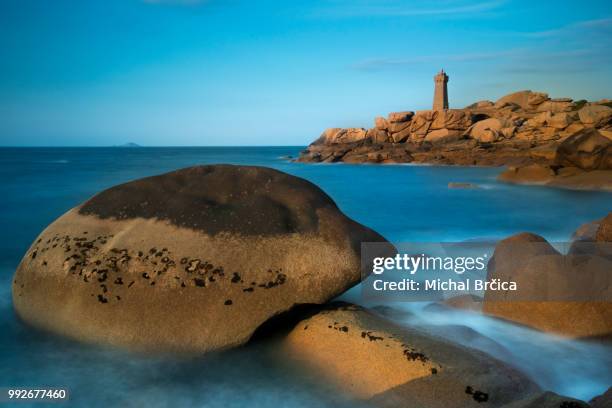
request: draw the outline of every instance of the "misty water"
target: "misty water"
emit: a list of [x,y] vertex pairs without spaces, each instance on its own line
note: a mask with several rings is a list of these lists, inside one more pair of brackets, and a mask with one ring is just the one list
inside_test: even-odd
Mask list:
[[[552,241],[567,241],[578,226],[603,216],[612,209],[612,193],[558,190],[549,188],[505,185],[495,180],[500,169],[401,165],[311,165],[291,163],[286,156],[297,156],[300,147],[261,148],[72,148],[0,149],[0,309],[0,386],[48,386],[69,388],[73,406],[102,407],[110,406],[261,407],[275,406],[316,407],[358,406],[318,377],[278,351],[277,340],[259,341],[231,351],[188,359],[179,359],[167,356],[143,356],[81,344],[33,330],[17,320],[12,309],[10,287],[11,277],[23,254],[40,231],[61,214],[98,191],[118,183],[187,166],[208,163],[232,163],[270,166],[310,180],[325,190],[346,214],[396,242],[426,242],[500,239],[517,232],[528,231],[537,233]],[[441,310],[426,303],[390,303],[376,310],[399,324],[413,326],[491,354],[519,368],[545,389],[587,400],[605,391],[612,383],[612,347],[562,339],[469,312]],[[478,189],[448,189],[448,182],[466,182],[478,185]],[[354,288],[342,298],[363,304],[358,288]]]

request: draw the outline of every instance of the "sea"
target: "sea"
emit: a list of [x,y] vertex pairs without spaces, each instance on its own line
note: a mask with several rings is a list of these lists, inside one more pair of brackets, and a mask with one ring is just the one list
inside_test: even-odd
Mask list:
[[[0,148],[0,354],[0,388],[66,388],[70,394],[68,402],[51,405],[77,407],[358,407],[368,404],[354,401],[288,356],[279,353],[274,341],[257,341],[233,350],[192,358],[143,355],[79,343],[34,330],[17,319],[11,304],[11,278],[21,258],[40,231],[63,213],[102,190],[116,184],[193,165],[222,163],[267,166],[307,179],[324,189],[348,216],[372,228],[394,242],[456,242],[474,240],[496,240],[527,230],[556,242],[568,241],[579,225],[602,217],[612,210],[612,193],[564,190],[538,186],[522,186],[500,183],[495,179],[501,168],[412,165],[303,164],[292,161],[304,147],[152,147],[148,148]],[[386,316],[401,325],[420,327],[438,336],[482,350],[522,370],[545,389],[587,401],[612,386],[612,348],[599,344],[567,340],[465,311],[444,311],[416,302],[395,302],[384,305]],[[478,188],[450,189],[448,183],[472,183]],[[360,303],[359,292],[353,289],[342,299]],[[45,403],[32,403],[38,408]],[[22,402],[15,406],[30,406]]]

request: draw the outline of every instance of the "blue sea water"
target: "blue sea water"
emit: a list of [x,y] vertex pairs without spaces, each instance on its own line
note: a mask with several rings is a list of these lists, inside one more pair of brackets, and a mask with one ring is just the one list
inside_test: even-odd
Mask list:
[[[186,148],[0,148],[0,360],[0,386],[66,386],[71,392],[71,406],[97,407],[116,406],[254,407],[283,406],[302,407],[357,406],[351,401],[309,372],[296,367],[287,356],[281,356],[263,342],[232,351],[187,361],[168,358],[139,356],[79,344],[34,331],[16,319],[12,309],[10,287],[11,277],[21,257],[39,232],[56,218],[100,190],[122,182],[197,164],[226,163],[269,166],[310,180],[326,191],[346,214],[396,242],[457,241],[476,239],[497,239],[522,231],[535,232],[553,241],[567,241],[578,225],[605,216],[612,208],[612,194],[503,184],[496,181],[499,168],[395,165],[293,164],[287,157],[297,157],[300,147]],[[420,318],[396,319],[403,324],[440,323],[461,323],[494,340],[511,352],[504,358],[528,373],[544,388],[587,400],[612,385],[612,350],[606,347],[562,340],[460,311],[451,316],[429,314],[411,309]],[[480,186],[475,189],[448,189],[448,182],[469,182]],[[493,351],[482,345],[484,352]]]

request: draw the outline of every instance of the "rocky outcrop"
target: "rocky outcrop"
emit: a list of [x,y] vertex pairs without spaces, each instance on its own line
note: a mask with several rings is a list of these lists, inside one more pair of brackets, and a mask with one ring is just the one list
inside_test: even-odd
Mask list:
[[[531,164],[554,165],[556,149],[570,137],[597,129],[599,136],[612,140],[612,109],[606,101],[591,102],[579,101],[575,102],[568,98],[551,98],[544,92],[520,91],[503,97],[495,102],[481,101],[462,109],[457,109],[391,112],[387,117],[376,117],[372,129],[329,129],[303,152],[297,161],[310,162],[333,162],[340,161],[381,163],[408,162],[473,165],[501,165],[522,166]],[[600,147],[603,141],[578,143],[579,167],[586,163],[590,154],[599,154],[600,150],[587,151],[593,143]],[[576,155],[566,154],[564,149],[564,157],[572,161]],[[386,151],[383,155],[368,155],[381,150]],[[393,154],[394,151],[405,151],[411,154]],[[603,159],[607,169],[611,159]],[[593,170],[592,166],[587,165],[584,170]]]
[[499,242],[491,259],[488,264],[487,279],[497,279],[516,282],[518,290],[504,292],[486,291],[482,312],[523,324],[541,330],[569,337],[586,338],[609,338],[612,334],[612,268],[612,258],[606,256],[609,243],[596,246],[583,244],[579,251],[574,250],[566,255],[561,254],[543,238],[535,234],[523,233],[505,239]]
[[259,167],[217,165],[193,167],[112,187],[63,215],[44,230],[26,253],[15,274],[12,288],[15,311],[24,321],[37,327],[84,341],[121,346],[138,350],[198,352],[227,348],[245,343],[260,325],[271,317],[300,304],[320,304],[336,296],[360,280],[360,245],[362,241],[385,241],[380,235],[346,217],[323,191],[308,181],[271,169]]
[[560,188],[578,190],[595,190],[612,191],[612,173],[608,170],[603,170],[585,171],[575,167],[562,167],[547,165],[532,164],[525,166],[511,166],[500,174],[497,178],[501,181],[518,184],[537,185],[543,185]]
[[567,138],[560,144],[556,151],[555,164],[562,166],[576,167],[583,170],[612,170],[612,141],[600,134],[597,130],[590,128]]
[[364,309],[350,305],[340,305],[321,312],[298,323],[286,338],[285,346],[290,353],[328,380],[359,399],[366,400],[376,407],[397,407],[409,405],[427,408],[443,407],[447,408],[480,406],[499,407],[537,392],[539,388],[525,376],[501,362],[473,349],[449,343],[436,336],[408,327],[400,327]]
[[551,152],[547,150],[541,150],[535,153],[552,161],[551,165],[533,164],[525,166],[511,167],[499,175],[499,180],[513,183],[534,184],[541,184],[559,187],[578,189],[591,189],[612,190],[612,141],[593,128],[588,128],[566,138]]

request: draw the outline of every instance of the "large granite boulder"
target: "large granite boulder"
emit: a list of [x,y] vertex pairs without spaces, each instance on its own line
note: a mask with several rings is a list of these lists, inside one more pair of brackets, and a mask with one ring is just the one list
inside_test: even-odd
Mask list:
[[548,95],[541,93],[536,93],[532,91],[528,90],[523,90],[525,91],[520,91],[509,94],[502,97],[495,102],[495,108],[500,109],[506,106],[511,105],[516,105],[525,110],[529,109],[538,104],[545,101]]
[[487,280],[516,281],[517,291],[485,291],[483,312],[541,330],[569,337],[583,338],[590,337],[609,337],[612,333],[612,261],[597,251],[590,253],[585,250],[564,255],[560,253],[542,237],[529,233],[521,233],[502,240],[497,245],[493,256],[487,266]]
[[44,230],[26,253],[15,274],[12,290],[15,310],[24,321],[36,327],[85,341],[150,351],[201,352],[240,345],[249,339],[256,328],[271,317],[300,304],[320,304],[338,295],[360,280],[360,242],[385,241],[380,235],[346,217],[323,191],[308,181],[268,168],[244,166],[213,165],[188,168],[119,185],[104,191],[63,215]]
[[612,169],[612,141],[599,133],[598,131],[592,128],[588,128],[574,135],[567,138],[558,146],[555,160],[557,165],[577,167],[584,170],[605,170]]
[[356,306],[342,305],[321,312],[298,323],[285,340],[286,349],[314,371],[358,399],[365,400],[377,407],[396,407],[411,406],[423,408],[447,408],[483,406],[498,407],[538,391],[538,387],[528,378],[507,365],[476,350],[447,342],[431,334],[409,327],[399,327],[384,318]]
[[501,135],[502,128],[506,127],[508,125],[506,121],[502,119],[494,118],[490,118],[479,121],[475,123],[467,130],[467,134],[472,138],[480,142],[485,143],[495,142]]

